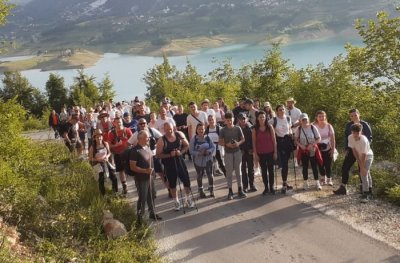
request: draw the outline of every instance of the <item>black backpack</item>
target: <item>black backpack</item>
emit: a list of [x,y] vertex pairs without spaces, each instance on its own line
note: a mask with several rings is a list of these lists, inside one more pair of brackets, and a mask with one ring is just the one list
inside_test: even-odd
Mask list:
[[134,172],[130,169],[130,155],[133,148],[134,147],[130,146],[121,154],[121,162],[124,169],[125,174],[130,176],[134,176]]

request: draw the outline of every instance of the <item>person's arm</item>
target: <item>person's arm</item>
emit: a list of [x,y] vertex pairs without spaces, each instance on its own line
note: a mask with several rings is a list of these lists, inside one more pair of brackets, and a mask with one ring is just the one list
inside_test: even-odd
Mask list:
[[162,159],[166,158],[170,158],[171,156],[172,155],[168,153],[168,154],[163,153],[164,145],[164,141],[163,139],[159,139],[157,142],[156,147],[156,157]]
[[138,161],[130,160],[130,168],[133,172],[137,173],[146,174],[151,174],[153,169],[151,168],[142,168],[138,166],[137,167],[137,162]]
[[178,131],[177,133],[179,134],[181,141],[181,145],[182,147],[176,151],[175,152],[175,156],[179,156],[187,152],[189,148],[189,144],[184,134],[183,133]]
[[259,158],[257,153],[256,150],[256,128],[253,128],[252,131],[252,141],[253,153],[253,157],[255,161],[258,161]]
[[336,142],[334,130],[332,125],[330,124],[329,123],[330,132],[331,130],[330,135],[330,139],[331,151],[330,153],[332,159],[336,148]]
[[95,160],[93,158],[93,150],[94,152],[93,146],[90,146],[89,150],[88,157],[90,163],[93,164]]
[[245,138],[242,130],[239,126],[238,128],[240,129],[240,133],[239,138],[241,139],[234,144],[232,144],[236,146],[234,147],[238,147],[245,142]]
[[274,128],[273,128],[272,125],[269,126],[270,128],[272,138],[274,151],[273,156],[274,160],[277,160],[278,156],[277,145],[276,137]]
[[189,151],[192,156],[196,156],[198,153],[198,152],[195,148],[194,141],[195,143],[195,137],[194,137],[190,140],[189,147]]
[[224,133],[222,128],[220,131],[218,144],[223,147],[225,146]]

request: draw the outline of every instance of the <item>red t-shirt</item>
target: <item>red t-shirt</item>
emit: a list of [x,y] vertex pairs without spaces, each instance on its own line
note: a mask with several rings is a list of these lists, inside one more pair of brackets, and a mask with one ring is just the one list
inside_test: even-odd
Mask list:
[[[127,150],[128,144],[128,140],[132,135],[132,133],[130,129],[124,127],[122,130],[118,131],[116,131],[118,137],[121,142],[122,140],[122,144],[116,147],[110,147],[112,152],[115,153],[119,154],[123,153],[126,148]],[[115,132],[111,131],[108,134],[108,141],[109,141],[111,145],[115,145],[118,144],[118,143],[115,137]]]
[[271,134],[265,130],[266,131],[256,130],[256,152],[259,154],[267,154],[273,152],[274,152],[273,140]]

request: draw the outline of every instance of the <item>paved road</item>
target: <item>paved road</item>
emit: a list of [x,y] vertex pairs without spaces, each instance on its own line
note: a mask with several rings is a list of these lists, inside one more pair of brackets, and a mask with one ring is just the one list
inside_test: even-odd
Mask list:
[[[391,248],[386,245],[356,231],[346,225],[328,217],[311,207],[298,202],[288,195],[261,196],[262,187],[260,177],[256,180],[259,191],[251,194],[245,199],[226,201],[227,191],[225,177],[216,177],[216,198],[201,199],[196,202],[198,210],[192,209],[186,213],[173,211],[173,201],[167,197],[167,193],[159,179],[155,181],[159,192],[156,201],[157,212],[165,219],[152,225],[160,246],[160,254],[172,262],[306,262],[400,262],[400,251]],[[197,189],[194,170],[191,163],[188,163],[192,181],[193,190],[196,196]],[[133,203],[137,197],[131,177],[128,184],[130,189],[129,198]],[[49,132],[44,132],[28,136],[37,139],[49,139]],[[205,186],[207,186],[206,179],[204,179]]]
[[[197,201],[198,212],[195,208],[185,213],[172,210],[173,204],[160,182],[156,182],[160,189],[156,202],[157,209],[164,220],[155,224],[155,232],[159,241],[161,255],[173,262],[396,262],[400,262],[400,252],[366,236],[304,204],[300,203],[287,195],[278,194],[265,196],[261,195],[261,179],[257,177],[258,192],[252,193],[245,199],[235,199],[227,202],[227,189],[224,177],[216,177],[216,198],[201,199]],[[196,186],[192,165],[189,163],[192,185]],[[196,187],[192,188],[197,193]]]

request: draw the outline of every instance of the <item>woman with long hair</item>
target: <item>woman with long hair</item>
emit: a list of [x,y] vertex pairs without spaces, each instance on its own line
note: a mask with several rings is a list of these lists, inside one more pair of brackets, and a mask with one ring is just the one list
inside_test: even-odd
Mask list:
[[326,112],[320,110],[316,112],[316,116],[315,120],[314,125],[318,130],[321,136],[321,140],[318,146],[322,156],[323,164],[319,166],[319,171],[321,176],[320,181],[321,185],[327,185],[333,186],[332,177],[332,163],[336,145],[334,128],[329,123],[327,119]]
[[105,178],[109,177],[112,183],[112,188],[115,193],[119,192],[118,191],[118,184],[116,175],[115,168],[109,161],[111,156],[111,152],[108,143],[103,140],[103,133],[100,129],[96,129],[93,135],[94,138],[93,143],[89,149],[89,160],[98,175],[99,190],[102,195],[105,195],[105,188],[104,184],[105,182]]
[[202,122],[196,125],[196,135],[190,140],[189,149],[193,159],[194,165],[197,175],[197,181],[199,194],[200,198],[206,198],[203,187],[202,181],[204,173],[207,174],[210,193],[210,197],[214,197],[214,189],[213,185],[214,181],[213,170],[213,154],[215,150],[215,146],[213,142],[209,136],[205,134],[205,126]]
[[274,185],[274,162],[277,158],[277,145],[275,136],[275,132],[271,124],[269,124],[264,111],[259,111],[257,115],[256,123],[252,130],[252,137],[254,161],[260,163],[262,177],[265,188],[262,194],[265,195],[268,193],[275,194]]

